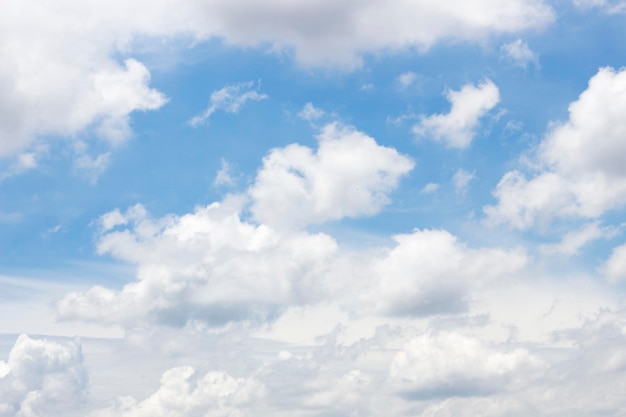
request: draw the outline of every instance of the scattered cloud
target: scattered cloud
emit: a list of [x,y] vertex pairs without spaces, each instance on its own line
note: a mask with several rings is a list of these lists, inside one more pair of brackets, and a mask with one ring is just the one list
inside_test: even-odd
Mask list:
[[500,99],[499,90],[491,80],[487,80],[477,85],[467,84],[458,91],[448,90],[446,96],[452,107],[449,113],[421,117],[421,121],[413,127],[413,131],[417,136],[441,142],[450,147],[463,149],[469,147],[476,134],[480,119],[496,106]]
[[242,107],[249,101],[260,101],[266,99],[268,95],[259,93],[260,82],[254,90],[255,84],[253,81],[230,85],[224,87],[211,93],[209,105],[207,109],[202,114],[195,116],[187,122],[194,127],[207,123],[209,119],[217,110],[221,110],[227,113],[238,113]]
[[512,61],[516,65],[523,68],[527,68],[530,63],[539,67],[539,59],[537,54],[531,50],[527,43],[521,39],[516,40],[502,45],[502,50],[504,57]]
[[403,89],[405,89],[413,85],[418,82],[419,82],[420,78],[420,75],[416,73],[411,71],[407,71],[399,75],[396,79],[397,84]]
[[298,114],[299,117],[307,121],[311,122],[319,119],[325,115],[324,111],[320,109],[315,107],[311,102],[308,102]]
[[106,171],[111,161],[111,152],[105,152],[94,158],[91,157],[85,153],[81,153],[75,160],[74,163],[75,169],[79,171],[89,179],[92,184],[95,184],[100,176]]
[[622,0],[573,0],[573,2],[577,7],[584,8],[600,8],[610,14],[620,13],[626,11],[626,2]]
[[614,247],[609,258],[600,268],[601,271],[609,282],[614,283],[621,282],[626,280],[626,244]]
[[429,194],[434,192],[438,190],[440,187],[440,185],[436,183],[432,183],[432,182],[425,185],[420,192],[425,194]]
[[230,164],[226,160],[222,159],[221,162],[221,168],[217,173],[215,178],[212,184],[217,187],[222,186],[231,186],[235,184],[235,180],[232,176],[232,168]]
[[452,181],[455,191],[459,194],[464,194],[467,190],[469,183],[475,178],[475,174],[460,168],[453,176]]

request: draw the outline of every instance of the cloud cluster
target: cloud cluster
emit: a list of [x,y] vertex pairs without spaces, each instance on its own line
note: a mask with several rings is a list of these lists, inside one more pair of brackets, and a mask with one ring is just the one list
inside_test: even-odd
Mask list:
[[391,363],[389,377],[396,388],[406,398],[414,400],[422,400],[460,396],[482,396],[514,388],[516,381],[521,379],[526,384],[534,375],[540,375],[543,367],[542,361],[532,356],[527,350],[519,348],[511,351],[503,352],[487,346],[480,340],[451,332],[435,334],[426,333],[409,341],[402,351],[398,352]]
[[[107,254],[137,267],[137,281],[125,285],[122,291],[96,286],[87,291],[67,294],[56,306],[61,319],[90,321],[135,327],[147,322],[182,326],[195,320],[215,326],[234,321],[262,322],[275,319],[288,307],[336,301],[346,310],[397,316],[415,316],[464,311],[474,289],[520,270],[527,264],[527,256],[522,249],[469,249],[446,231],[420,230],[394,237],[395,246],[360,251],[343,249],[329,234],[308,232],[305,226],[342,218],[375,214],[382,208],[401,177],[413,167],[413,162],[392,148],[383,147],[361,132],[332,123],[321,129],[317,151],[296,144],[271,150],[246,196],[232,196],[184,215],[151,219],[142,205],[133,206],[124,213],[116,210],[102,216],[97,247],[99,254]],[[249,208],[252,218],[245,216]]]
[[158,417],[162,416],[177,417],[238,417],[248,415],[264,396],[264,387],[258,382],[253,379],[236,379],[222,372],[209,372],[202,377],[196,376],[194,369],[188,366],[171,369],[165,372],[160,380],[161,386],[154,394],[139,403],[131,397],[120,398],[117,403],[111,407],[91,413],[88,417]]
[[[0,157],[16,155],[31,145],[34,139],[52,135],[71,137],[87,129],[113,144],[118,144],[131,136],[129,117],[132,112],[157,109],[167,101],[163,94],[150,87],[150,74],[146,66],[130,56],[152,40],[173,40],[188,39],[199,41],[214,38],[224,39],[227,44],[251,46],[270,46],[274,51],[293,50],[297,61],[306,65],[327,65],[351,68],[359,65],[363,53],[416,47],[424,50],[437,42],[449,39],[479,41],[492,34],[515,32],[544,26],[553,19],[553,11],[542,0],[458,1],[444,6],[426,1],[390,5],[383,1],[283,1],[269,5],[257,0],[240,0],[233,2],[186,0],[135,1],[131,4],[124,1],[85,0],[78,5],[68,0],[42,4],[32,0],[11,0],[4,3],[0,24],[0,115]],[[129,58],[123,60],[117,59],[121,55]]]
[[87,374],[84,366],[80,344],[71,342],[55,342],[43,339],[32,339],[25,335],[20,335],[10,352],[7,362],[0,361],[0,417],[17,417],[62,416],[74,410],[81,400],[85,397],[87,386]]
[[536,224],[549,221],[554,218],[571,219],[595,219],[610,210],[621,208],[626,204],[626,166],[623,162],[623,156],[626,151],[626,119],[622,116],[626,110],[626,71],[603,68],[590,79],[588,88],[569,107],[569,120],[553,127],[540,144],[531,163],[538,171],[529,178],[518,170],[508,172],[501,179],[494,192],[498,204],[483,209],[492,223],[506,223],[518,229],[526,229]]

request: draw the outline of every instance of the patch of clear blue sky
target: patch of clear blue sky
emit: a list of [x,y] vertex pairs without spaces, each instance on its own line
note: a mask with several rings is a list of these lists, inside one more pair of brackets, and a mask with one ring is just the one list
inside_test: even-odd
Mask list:
[[[133,138],[112,154],[111,165],[93,185],[72,167],[73,154],[58,141],[51,147],[65,149],[42,161],[41,168],[0,182],[0,212],[20,215],[0,222],[0,269],[58,267],[77,260],[90,261],[101,259],[95,254],[93,221],[105,212],[142,202],[154,216],[188,212],[195,206],[217,201],[227,192],[245,190],[269,149],[296,142],[314,148],[316,130],[296,115],[307,101],[377,139],[380,144],[392,146],[416,160],[416,167],[392,196],[393,202],[382,214],[370,218],[352,219],[320,227],[348,240],[366,233],[383,238],[395,233],[408,233],[414,228],[445,228],[469,240],[489,241],[471,225],[482,218],[482,206],[493,203],[491,192],[505,171],[517,167],[517,157],[541,140],[550,121],[567,119],[567,105],[578,97],[600,66],[622,67],[626,62],[624,17],[563,8],[557,21],[544,31],[521,36],[539,56],[539,66],[517,67],[501,57],[501,45],[518,37],[498,39],[479,46],[466,44],[438,45],[425,54],[409,51],[366,57],[364,68],[353,72],[301,69],[287,55],[276,56],[257,49],[229,48],[215,41],[180,50],[173,44],[174,58],[152,53],[144,46],[136,57],[152,69],[152,86],[167,95],[171,101],[159,110],[132,115]],[[415,118],[392,124],[388,119],[401,116],[447,112],[450,107],[443,94],[445,88],[457,90],[467,83],[477,83],[489,77],[500,89],[501,103],[485,120],[471,148],[464,150],[447,149],[441,144],[414,138],[410,131]],[[217,111],[206,124],[194,129],[185,123],[207,107],[210,93],[229,84],[260,80],[260,91],[270,97],[264,101],[247,103],[237,115]],[[211,185],[223,158],[231,164],[238,183],[232,188]],[[465,195],[455,194],[450,180],[459,167],[476,174]],[[402,90],[395,78],[408,70],[420,76],[416,84]],[[550,239],[539,234],[519,234],[502,231],[500,239],[523,240]],[[439,191],[427,195],[419,192],[429,181],[440,184]],[[93,156],[104,148],[90,140],[90,151]],[[607,250],[606,244],[597,243],[594,250]],[[513,123],[522,128],[510,129]]]

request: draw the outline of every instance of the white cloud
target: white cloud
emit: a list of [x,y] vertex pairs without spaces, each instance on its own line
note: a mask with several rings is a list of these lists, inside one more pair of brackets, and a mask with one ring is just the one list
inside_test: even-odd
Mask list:
[[476,134],[480,119],[496,106],[500,100],[498,88],[491,80],[487,80],[477,85],[467,84],[458,91],[449,90],[446,94],[448,100],[451,104],[451,109],[449,113],[421,117],[421,121],[413,127],[413,131],[416,135],[437,141],[444,142],[447,146],[455,148],[465,148],[469,147]]
[[226,86],[211,93],[209,107],[200,115],[195,116],[188,122],[191,126],[196,127],[207,122],[211,116],[215,111],[220,110],[230,113],[238,113],[243,105],[250,101],[260,101],[266,99],[268,96],[257,91],[261,84],[257,85],[257,90],[253,90],[254,84],[253,80],[247,82]]
[[363,291],[363,297],[366,308],[371,309],[370,304],[374,306],[374,310],[391,315],[423,316],[433,314],[458,313],[469,308],[471,292],[500,279],[510,278],[525,267],[529,260],[524,250],[518,248],[510,250],[486,248],[469,248],[450,233],[440,230],[417,230],[410,234],[397,235],[393,237],[396,244],[386,255],[374,258],[368,266],[373,273],[373,281]]
[[408,399],[419,400],[450,397],[479,396],[492,394],[496,392],[513,388],[516,379],[532,379],[533,375],[541,372],[544,366],[540,360],[532,356],[527,350],[519,348],[511,351],[501,351],[486,345],[478,339],[451,332],[428,333],[412,339],[394,358],[389,371],[389,379],[399,392]]
[[[298,233],[280,235],[266,225],[257,225],[240,220],[241,202],[231,198],[224,202],[198,208],[195,212],[178,217],[170,216],[155,220],[150,219],[141,207],[133,207],[119,219],[120,212],[116,211],[104,216],[102,229],[106,232],[98,239],[98,253],[109,253],[116,258],[137,265],[137,281],[128,284],[119,292],[98,285],[83,293],[75,292],[67,294],[56,306],[60,318],[107,323],[120,323],[131,327],[148,322],[181,326],[190,321],[206,322],[216,327],[229,322],[250,320],[258,323],[272,319],[288,305],[313,302],[325,294],[325,281],[320,279],[337,248],[335,241],[327,235]],[[106,227],[121,225],[128,224],[124,229],[106,231]]]
[[115,405],[107,409],[100,410],[90,413],[89,417],[237,417],[246,415],[245,410],[252,411],[265,394],[265,389],[259,382],[253,379],[234,378],[222,372],[209,372],[201,377],[195,376],[195,371],[192,367],[186,366],[171,369],[165,372],[160,381],[161,385],[157,391],[149,397],[140,402],[130,397],[120,398]]
[[[151,220],[142,206],[133,206],[125,213],[115,210],[102,216],[97,247],[100,254],[109,254],[120,260],[137,265],[137,281],[129,283],[120,291],[96,286],[85,292],[68,293],[56,306],[60,318],[123,325],[130,327],[146,322],[181,326],[191,321],[205,322],[217,326],[234,321],[262,322],[272,320],[288,306],[318,302],[342,281],[333,282],[340,274],[335,265],[337,244],[329,235],[296,231],[311,223],[320,223],[345,217],[376,214],[388,201],[388,194],[396,187],[400,177],[413,168],[413,162],[393,149],[380,146],[371,138],[356,130],[333,123],[324,127],[318,137],[319,145],[317,152],[296,144],[271,151],[247,195],[227,197],[223,202],[197,208],[194,213]],[[243,219],[243,211],[249,208],[255,222]]]
[[626,152],[626,119],[622,116],[626,110],[626,71],[616,71],[610,68],[602,68],[590,79],[588,88],[569,107],[569,120],[552,128],[538,147],[533,164],[539,167],[539,172],[529,180],[521,171],[511,171],[505,174],[493,192],[498,201],[496,205],[483,208],[491,223],[507,223],[516,228],[525,229],[539,222],[544,222],[554,218],[597,218],[609,210],[620,208],[626,204],[626,167],[622,157]]
[[308,102],[298,114],[299,117],[307,121],[314,121],[319,119],[324,116],[325,112],[320,109],[315,107],[312,103]]
[[507,43],[502,46],[502,52],[504,53],[505,57],[509,59],[517,65],[523,68],[527,68],[529,64],[539,65],[539,60],[537,54],[532,51],[526,42],[521,39],[517,39],[517,40]]
[[470,182],[475,178],[475,174],[467,171],[463,169],[458,169],[452,178],[452,182],[456,192],[460,194],[464,194],[465,193]]
[[20,417],[59,416],[74,409],[85,395],[87,388],[87,374],[84,366],[80,344],[73,342],[55,342],[44,339],[32,339],[25,335],[20,335],[9,354],[7,362],[0,361],[0,417]]
[[[374,248],[360,252],[343,249],[329,235],[298,232],[278,232],[265,225],[258,225],[242,220],[240,203],[227,200],[196,209],[195,213],[152,220],[139,207],[133,207],[125,214],[115,211],[102,217],[102,234],[98,240],[98,251],[137,266],[137,280],[117,290],[96,286],[84,292],[70,292],[56,306],[59,318],[106,324],[120,324],[128,328],[150,324],[180,326],[195,322],[217,327],[233,322],[246,322],[256,325],[273,321],[290,307],[323,303],[333,300],[348,312],[397,316],[423,316],[467,310],[472,292],[501,278],[514,276],[528,263],[528,256],[520,249],[468,248],[449,233],[442,231],[417,231],[412,234],[394,236],[395,246],[391,248]],[[124,224],[129,225],[122,229],[106,229]]]
[[318,138],[318,148],[315,152],[310,148],[295,144],[273,150],[263,159],[263,166],[249,192],[253,200],[251,210],[256,220],[278,228],[302,227],[308,224],[324,223],[330,220],[376,214],[389,202],[388,194],[397,187],[400,178],[411,170],[415,164],[409,158],[400,154],[394,149],[378,145],[374,139],[352,128],[332,123],[322,128]]
[[520,0],[490,1],[481,0],[461,1],[443,5],[426,1],[398,3],[390,4],[384,1],[357,2],[325,0],[321,1],[283,2],[268,7],[263,1],[240,0],[226,5],[215,3],[211,9],[216,35],[221,36],[236,44],[251,45],[267,42],[273,44],[273,49],[287,48],[294,50],[297,61],[304,65],[318,65],[351,68],[361,66],[361,53],[409,48],[425,50],[441,40],[457,40],[480,41],[493,34],[517,32],[525,29],[543,27],[553,19],[553,11],[541,0]]

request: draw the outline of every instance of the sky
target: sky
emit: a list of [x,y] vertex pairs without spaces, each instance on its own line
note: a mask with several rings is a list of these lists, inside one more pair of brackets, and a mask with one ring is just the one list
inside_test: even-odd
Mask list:
[[429,417],[626,416],[626,68],[626,2],[619,0],[449,0],[445,1],[319,0],[150,0],[4,0],[0,17],[0,417],[246,417],[416,416]]

